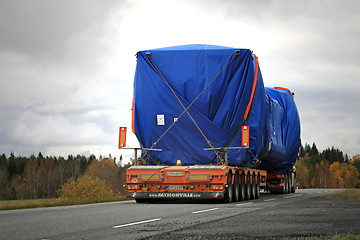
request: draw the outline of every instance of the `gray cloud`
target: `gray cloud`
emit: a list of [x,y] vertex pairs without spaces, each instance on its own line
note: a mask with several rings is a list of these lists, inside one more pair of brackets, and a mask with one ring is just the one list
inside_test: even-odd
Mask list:
[[266,86],[285,86],[296,92],[296,100],[301,117],[303,142],[315,142],[321,150],[332,145],[352,155],[358,153],[360,129],[357,122],[360,117],[360,101],[357,96],[360,89],[360,51],[359,2],[355,0],[333,1],[329,0],[305,1],[266,0],[256,1],[221,0],[195,1],[187,0],[170,2],[166,1],[112,1],[93,0],[89,1],[55,1],[39,0],[31,1],[5,0],[0,2],[0,153],[13,151],[26,155],[39,152],[64,155],[75,152],[86,153],[116,148],[118,126],[130,122],[131,95],[136,51],[154,47],[162,47],[190,43],[201,43],[225,45],[236,47],[250,48],[257,54]]
[[86,145],[98,145],[107,144],[112,140],[109,136],[114,133],[114,124],[110,116],[120,111],[113,106],[114,92],[117,88],[104,71],[106,64],[104,60],[112,57],[112,47],[117,40],[116,28],[113,24],[121,22],[121,17],[118,13],[124,3],[123,1],[54,1],[39,0],[35,1],[0,1],[0,67],[1,77],[0,100],[1,125],[0,130],[1,139],[0,146],[0,152],[7,152],[14,151],[20,154],[29,154],[41,151],[47,153],[51,149],[67,146],[75,146]]
[[[82,49],[91,50],[93,44],[101,40],[101,36],[108,35],[111,30],[103,25],[116,9],[123,4],[123,1],[72,1],[68,0],[62,1],[48,1],[44,0],[28,1],[16,1],[6,0],[0,2],[0,27],[2,34],[0,41],[0,49],[40,59],[55,61],[59,58],[62,59],[66,55],[76,56],[76,54],[71,53],[70,50],[74,50],[82,54],[87,52]],[[82,48],[72,49],[72,44],[84,44]]]

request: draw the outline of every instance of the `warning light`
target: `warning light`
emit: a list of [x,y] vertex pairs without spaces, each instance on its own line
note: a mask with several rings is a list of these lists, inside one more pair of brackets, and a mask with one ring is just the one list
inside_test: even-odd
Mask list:
[[242,146],[245,147],[249,147],[249,126],[242,126]]
[[181,160],[177,160],[177,161],[176,165],[179,166],[183,165],[182,164]]
[[126,146],[126,129],[128,128],[124,127],[120,127],[119,136],[119,148],[121,148]]

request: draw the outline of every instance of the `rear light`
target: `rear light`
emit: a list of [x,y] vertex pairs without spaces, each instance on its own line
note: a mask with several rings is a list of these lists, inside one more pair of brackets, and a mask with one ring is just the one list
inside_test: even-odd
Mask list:
[[210,181],[210,174],[189,174],[187,177],[187,181],[192,182],[206,181]]
[[151,182],[156,181],[162,181],[162,175],[160,174],[140,174],[139,177],[139,181]]
[[138,190],[139,188],[139,186],[137,185],[128,185],[128,190]]
[[223,190],[223,185],[213,185],[212,188],[214,190]]

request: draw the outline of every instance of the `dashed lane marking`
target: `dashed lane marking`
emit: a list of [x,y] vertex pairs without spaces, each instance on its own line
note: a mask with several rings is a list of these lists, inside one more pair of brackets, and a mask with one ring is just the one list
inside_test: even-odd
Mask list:
[[161,218],[155,218],[157,219],[153,219],[141,221],[132,223],[124,224],[122,225],[114,226],[111,228],[117,229],[115,228],[120,228],[130,226],[141,224],[146,223],[157,221],[161,220]]
[[274,201],[276,199],[266,199],[268,200],[264,200],[264,202],[270,201]]
[[213,209],[208,209],[191,212],[194,214],[196,214],[210,211],[218,210],[220,208],[211,208]]
[[237,206],[242,206],[246,205],[253,204],[253,202],[247,202],[249,203],[245,203],[237,204]]
[[292,198],[300,196],[302,196],[302,194],[297,194],[299,195],[295,195],[284,197],[284,199]]

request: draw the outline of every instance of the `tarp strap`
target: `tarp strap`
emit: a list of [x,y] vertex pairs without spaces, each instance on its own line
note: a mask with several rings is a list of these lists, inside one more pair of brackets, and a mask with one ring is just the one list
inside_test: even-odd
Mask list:
[[290,89],[283,87],[279,87],[275,86],[274,89],[277,89],[289,91],[293,98],[294,98],[294,94]]
[[[192,117],[188,110],[194,103],[209,87],[218,77],[229,65],[236,57],[240,55],[240,51],[236,51],[234,56],[232,58],[225,66],[212,80],[198,96],[193,100],[189,106],[185,108],[185,107],[173,89],[165,78],[160,71],[154,62],[151,57],[151,53],[145,55],[150,61],[156,69],[160,75],[174,95],[178,101],[184,109],[184,110],[178,118],[178,120],[182,117],[184,113],[187,113],[190,118],[199,131],[206,141],[209,146],[213,151],[216,155],[217,159],[221,161],[222,159],[220,153],[213,147],[211,143],[207,138],[196,122]],[[165,132],[161,135],[157,141],[153,143],[150,149],[152,149],[162,138],[174,125],[176,122],[174,121]],[[149,154],[150,151],[147,151],[143,157],[144,157]]]
[[254,53],[254,55],[256,62],[256,67],[254,79],[253,84],[251,95],[249,102],[247,106],[246,111],[243,118],[242,125],[245,122],[248,116],[249,111],[252,104],[253,99],[257,83],[258,73],[259,65],[257,56]]
[[134,95],[133,93],[132,106],[132,123],[131,121],[132,132],[136,135],[134,124],[134,111],[135,113],[134,104]]

